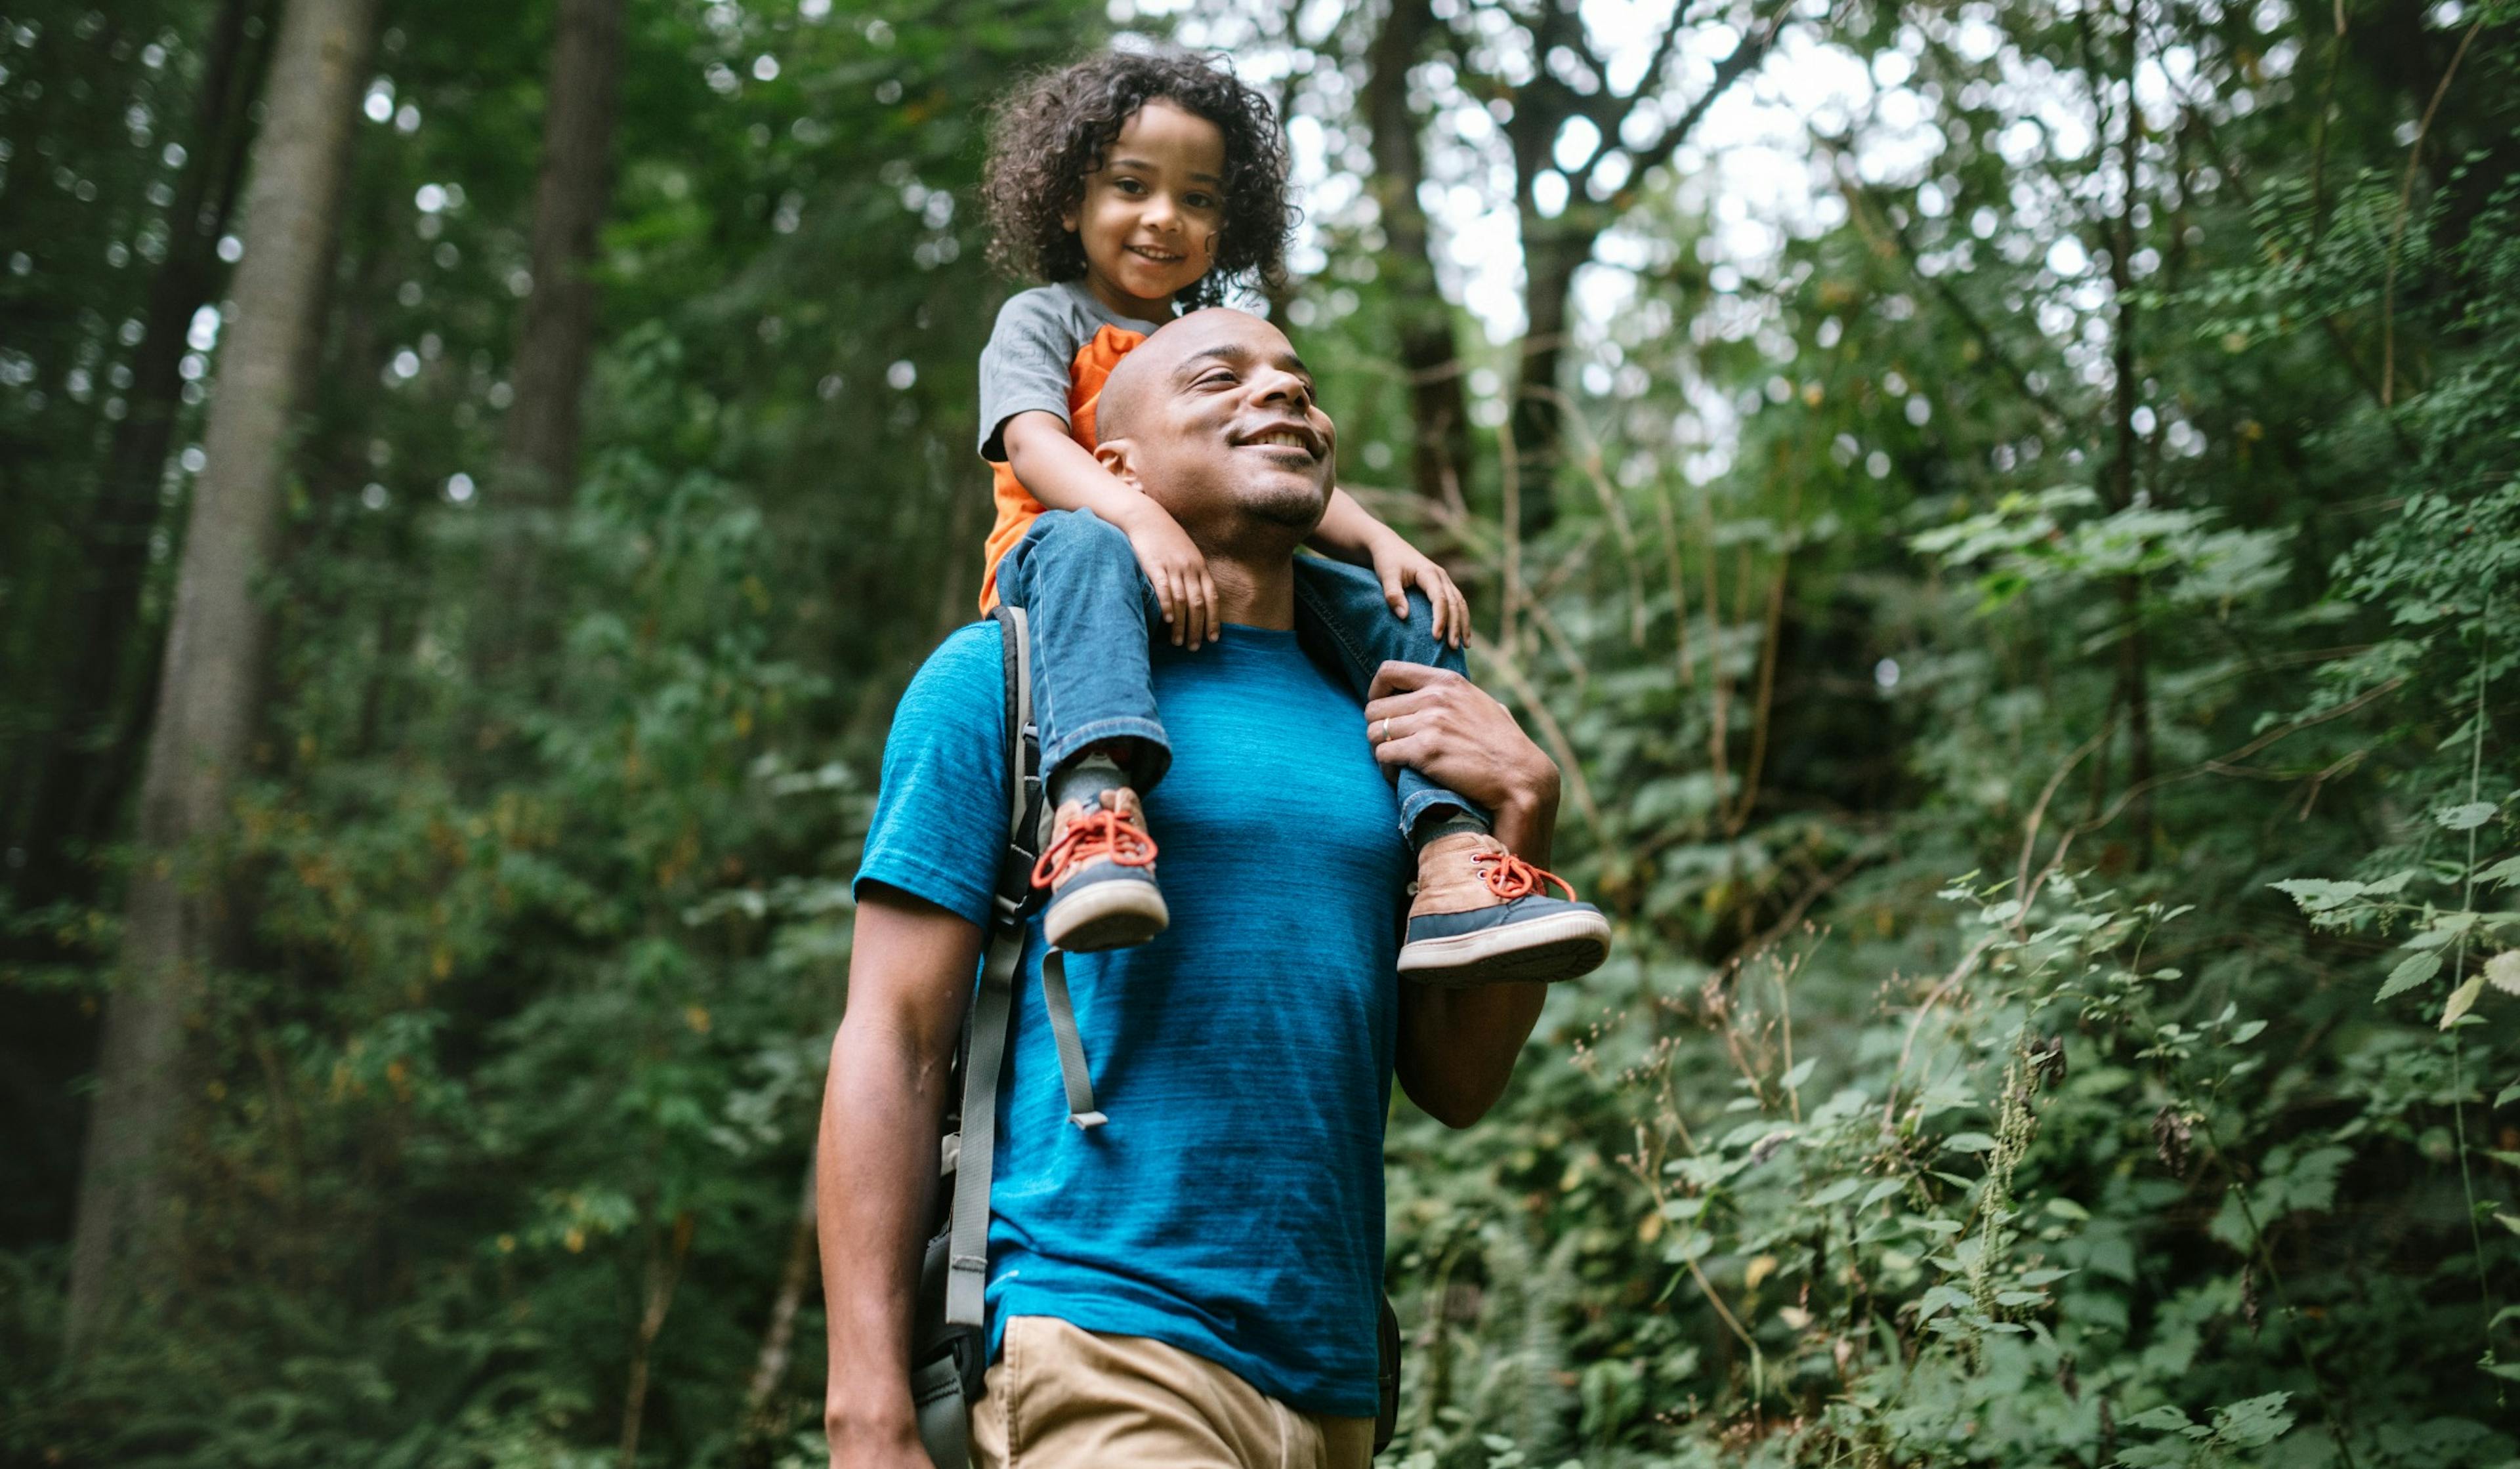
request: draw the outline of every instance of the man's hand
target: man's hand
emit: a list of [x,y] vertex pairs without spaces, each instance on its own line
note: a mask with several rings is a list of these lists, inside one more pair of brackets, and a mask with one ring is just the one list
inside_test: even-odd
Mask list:
[[1405,620],[1409,614],[1407,592],[1413,586],[1426,595],[1432,609],[1432,637],[1459,648],[1469,635],[1467,601],[1446,569],[1397,533],[1386,530],[1372,543],[1371,565],[1394,613]]
[[1498,837],[1526,860],[1544,866],[1559,792],[1559,774],[1553,762],[1522,731],[1505,706],[1459,674],[1424,665],[1386,661],[1372,682],[1365,713],[1375,757],[1386,769],[1408,766],[1496,814]]
[[1174,518],[1151,498],[1142,498],[1120,523],[1158,600],[1174,645],[1194,649],[1220,636],[1222,624],[1216,590],[1203,556]]

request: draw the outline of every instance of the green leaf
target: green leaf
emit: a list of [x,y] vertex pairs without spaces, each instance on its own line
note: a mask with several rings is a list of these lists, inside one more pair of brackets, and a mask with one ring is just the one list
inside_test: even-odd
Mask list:
[[1861,1180],[1856,1179],[1841,1179],[1808,1197],[1804,1202],[1809,1206],[1824,1206],[1836,1203],[1852,1195],[1860,1184]]
[[2292,897],[2305,913],[2318,913],[2331,910],[2366,892],[2366,885],[2359,882],[2318,879],[2289,879],[2270,884]]
[[1784,1077],[1783,1084],[1787,1091],[1798,1091],[1810,1078],[1817,1065],[1817,1057],[1798,1062]]
[[[1904,1180],[1896,1179],[1885,1179],[1874,1183],[1864,1195],[1859,1204],[1859,1208],[1868,1209],[1873,1205],[1900,1192],[1905,1186]],[[2520,1084],[2515,1084],[2515,1091],[2520,1091]]]
[[2396,965],[2374,1000],[2375,1004],[2424,984],[2433,978],[2442,967],[2442,960],[2436,953],[2420,953],[2408,957]]
[[2284,1407],[2291,1394],[2278,1392],[2229,1405],[2215,1414],[2214,1437],[2225,1445],[2245,1448],[2263,1447],[2293,1427],[2294,1415]]
[[2520,855],[2501,860],[2482,869],[2476,874],[2479,880],[2500,886],[2507,886],[2520,882]]
[[2452,831],[2469,830],[2482,825],[2493,818],[2498,808],[2494,802],[2470,802],[2442,809],[2434,814],[2434,819],[2439,825]]
[[2484,986],[2484,975],[2471,976],[2452,993],[2439,1023],[2439,1028],[2446,1031],[2473,1006]]
[[2498,1091],[2493,1103],[2494,1108],[2498,1108],[2516,1099],[2520,1099],[2520,1082],[2515,1082]]
[[1977,1132],[1964,1132],[1945,1138],[1945,1148],[1951,1151],[1969,1153],[1992,1152],[1998,1145],[1997,1139],[1989,1135]]
[[2124,1426],[2163,1431],[2182,1430],[2190,1426],[2191,1421],[2185,1412],[2172,1404],[2162,1404],[2126,1420]]
[[2520,1218],[2498,1212],[2494,1216],[2498,1222],[2516,1235],[2520,1235]]
[[2233,1044],[2244,1044],[2254,1039],[2267,1028],[2268,1022],[2263,1020],[2251,1020],[2241,1024],[2233,1030],[2230,1039]]
[[1969,1295],[1952,1286],[1936,1285],[1927,1290],[1920,1300],[1917,1320],[1921,1323],[1929,1320],[1946,1309],[1966,1310],[1972,1304]]

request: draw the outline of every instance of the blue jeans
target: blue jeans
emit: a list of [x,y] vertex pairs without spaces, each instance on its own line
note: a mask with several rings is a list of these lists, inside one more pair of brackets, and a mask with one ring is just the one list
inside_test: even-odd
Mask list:
[[[1130,778],[1143,793],[1161,779],[1172,756],[1151,691],[1148,646],[1162,620],[1160,605],[1124,533],[1087,511],[1042,514],[1000,563],[997,586],[1003,601],[1026,608],[1030,630],[1034,713],[1046,775],[1092,745],[1120,737],[1137,741],[1142,754]],[[1343,675],[1362,703],[1381,662],[1401,661],[1464,671],[1462,652],[1433,639],[1431,606],[1413,589],[1406,622],[1393,615],[1372,573],[1322,557],[1298,556],[1295,561],[1296,625],[1305,646]],[[1489,814],[1411,768],[1398,775],[1399,816],[1404,838],[1431,808],[1449,804],[1485,824]]]

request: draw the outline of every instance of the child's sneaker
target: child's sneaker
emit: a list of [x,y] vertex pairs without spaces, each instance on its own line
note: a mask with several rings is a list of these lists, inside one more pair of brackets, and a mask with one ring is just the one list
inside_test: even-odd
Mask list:
[[1148,941],[1168,926],[1169,913],[1152,869],[1157,847],[1145,828],[1143,811],[1134,789],[1117,785],[1099,792],[1095,804],[1072,800],[1059,806],[1053,820],[1052,836],[1035,867],[1032,883],[1053,893],[1044,913],[1045,937],[1052,947],[1078,953],[1132,947]]
[[[1458,832],[1436,838],[1423,846],[1398,969],[1414,983],[1456,987],[1504,982],[1554,982],[1575,978],[1600,965],[1609,957],[1610,927],[1598,908],[1576,901],[1568,884],[1513,855],[1494,836],[1479,832]],[[1566,899],[1542,895],[1542,883],[1554,883]]]

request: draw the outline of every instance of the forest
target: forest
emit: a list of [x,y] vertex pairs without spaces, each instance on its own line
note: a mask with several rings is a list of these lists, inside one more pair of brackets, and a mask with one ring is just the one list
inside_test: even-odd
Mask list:
[[1286,326],[1341,427],[1340,482],[1454,569],[1472,603],[1471,669],[1562,769],[1556,867],[1615,921],[1611,964],[1557,990],[1498,1110],[1459,1132],[1397,1102],[1387,1132],[1387,1280],[1407,1342],[1398,1437],[1381,1461],[1414,1469],[1695,1466],[2520,1466],[2520,3],[2476,0],[0,0],[0,1462],[141,1467],[821,1465],[824,1344],[807,1165],[851,941],[850,886],[894,702],[922,658],[975,611],[990,481],[976,454],[975,358],[1013,282],[991,270],[975,196],[990,107],[1024,75],[1103,45],[1190,47],[1277,100],[1304,217],[1288,277],[1242,303]]

